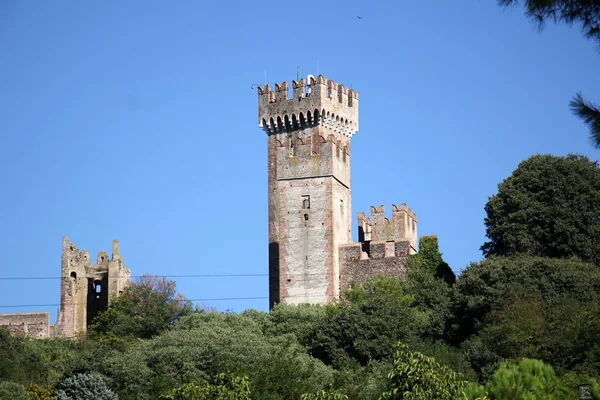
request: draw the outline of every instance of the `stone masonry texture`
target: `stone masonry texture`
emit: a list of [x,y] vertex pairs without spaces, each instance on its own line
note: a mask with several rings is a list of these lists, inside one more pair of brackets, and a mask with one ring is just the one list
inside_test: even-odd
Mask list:
[[268,85],[258,88],[259,103],[258,124],[267,135],[268,163],[269,289],[270,307],[278,303],[326,303],[336,299],[353,282],[359,284],[377,275],[406,279],[406,258],[417,252],[417,216],[404,204],[398,206],[392,205],[392,220],[386,219],[384,207],[371,207],[371,219],[362,213],[358,214],[358,243],[352,243],[351,224],[351,162],[350,139],[359,129],[359,96],[357,92],[320,75],[316,78],[310,75],[292,83],[292,96],[290,96],[288,83],[276,84],[274,90]]
[[56,324],[51,326],[48,313],[8,314],[0,315],[0,325],[8,328],[11,333],[18,334],[23,334],[30,337],[43,338],[55,337],[72,338],[84,333],[94,317],[100,312],[106,310],[111,301],[120,295],[126,285],[130,283],[132,273],[125,266],[120,254],[118,242],[113,240],[112,257],[102,250],[98,255],[96,263],[92,263],[88,252],[79,250],[68,238],[64,236],[62,246],[61,269],[61,297],[59,313]]

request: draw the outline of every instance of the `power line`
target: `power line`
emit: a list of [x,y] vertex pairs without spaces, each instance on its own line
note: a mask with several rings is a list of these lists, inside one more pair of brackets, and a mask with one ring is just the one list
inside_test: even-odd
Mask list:
[[[158,278],[220,278],[227,277],[225,278],[234,277],[268,277],[269,273],[260,273],[258,274],[203,274],[181,275],[155,275],[151,274],[145,275],[139,275],[131,276],[131,278],[155,277]],[[0,277],[0,281],[7,280],[52,280],[69,279],[69,277],[59,277],[61,276],[45,277],[41,276],[39,277],[33,276],[35,277]],[[284,276],[303,276],[326,275],[322,273],[288,273]]]
[[[140,278],[148,276],[152,277],[165,278],[201,278],[224,277],[264,277],[269,275],[264,273],[262,274],[213,274],[191,275],[139,275],[131,276],[131,278]],[[51,277],[37,277],[0,277],[0,280],[53,280],[67,278],[69,277],[59,277],[55,276]]]
[[[232,297],[210,298],[185,299],[185,301],[196,302],[221,301],[253,300],[266,300],[270,298],[267,296],[257,296],[255,297]],[[49,304],[11,305],[0,305],[0,308],[14,308],[37,307],[53,307],[60,306],[60,303],[53,303]],[[296,295],[294,296],[288,296],[285,298],[295,298],[318,297],[329,297],[326,295]],[[79,305],[84,303],[69,303],[69,305]]]

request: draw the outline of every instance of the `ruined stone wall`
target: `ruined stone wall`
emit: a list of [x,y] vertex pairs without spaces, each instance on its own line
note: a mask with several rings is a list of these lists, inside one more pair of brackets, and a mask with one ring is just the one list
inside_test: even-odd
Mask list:
[[113,241],[113,254],[111,259],[105,251],[98,252],[96,264],[92,263],[88,252],[79,250],[68,238],[64,236],[61,260],[61,303],[57,322],[53,329],[54,335],[67,338],[74,337],[87,331],[87,327],[98,313],[106,310],[111,300],[118,296],[131,277],[131,272],[125,267],[118,248],[118,241]]
[[48,338],[51,336],[49,312],[40,312],[38,313],[4,314],[0,314],[0,327],[6,327],[14,335],[23,335],[36,338]]
[[406,262],[409,255],[410,247],[409,242],[378,242],[368,244],[366,251],[363,251],[364,244],[356,243],[340,247],[340,292],[345,291],[353,283],[360,285],[366,281],[376,276],[395,277],[404,280],[407,278],[407,273]]
[[80,250],[65,236],[62,244],[61,267],[61,298],[59,314],[55,325],[50,325],[48,313],[0,314],[0,326],[6,326],[12,333],[21,333],[31,337],[45,338],[52,337],[72,338],[87,331],[87,326],[98,313],[106,310],[111,301],[120,295],[131,278],[131,271],[125,267],[119,251],[118,241],[113,241],[113,253],[111,259],[104,250],[98,253],[96,264],[91,263],[89,252]]

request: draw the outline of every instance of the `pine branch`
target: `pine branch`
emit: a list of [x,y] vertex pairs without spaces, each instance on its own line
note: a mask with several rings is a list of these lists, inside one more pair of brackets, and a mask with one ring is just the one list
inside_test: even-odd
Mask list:
[[576,93],[578,94],[570,101],[569,105],[574,114],[584,121],[590,127],[590,138],[595,148],[600,150],[600,107],[594,104],[585,101],[580,93]]

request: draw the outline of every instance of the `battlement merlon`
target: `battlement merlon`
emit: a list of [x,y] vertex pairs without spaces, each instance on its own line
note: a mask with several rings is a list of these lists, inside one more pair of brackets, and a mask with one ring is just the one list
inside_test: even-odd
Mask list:
[[385,217],[385,210],[383,205],[377,208],[371,206],[371,220],[363,213],[358,213],[359,242],[370,241],[376,242],[391,241],[408,241],[415,252],[417,248],[417,228],[418,220],[416,214],[409,209],[405,203],[398,207],[392,204],[392,221]]
[[316,78],[309,75],[305,81],[304,77],[298,81],[292,81],[293,97],[289,98],[289,86],[287,82],[276,84],[274,90],[268,85],[258,87],[259,103],[259,126],[269,133],[282,132],[313,125],[322,124],[333,129],[337,129],[350,136],[357,132],[359,127],[358,120],[358,104],[359,94],[352,89],[348,89],[343,85],[327,79],[320,75]]

